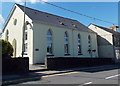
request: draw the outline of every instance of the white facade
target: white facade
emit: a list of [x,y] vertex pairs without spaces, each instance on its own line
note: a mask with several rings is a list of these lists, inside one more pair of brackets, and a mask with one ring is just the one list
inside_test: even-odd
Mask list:
[[[50,29],[52,31],[53,37],[53,54],[54,56],[52,57],[91,57],[91,56],[88,51],[88,36],[90,35],[92,39],[90,40],[92,41],[91,45],[91,49],[94,50],[95,48],[96,52],[94,53],[92,53],[92,57],[98,57],[97,50],[96,34],[85,32],[73,30],[70,30],[66,28],[62,28],[48,25],[46,25],[38,23],[34,23],[33,25],[34,29],[33,33],[34,35],[33,40],[34,38],[34,50],[33,48],[34,52],[34,56],[35,60],[33,61],[38,61],[37,63],[41,61],[44,61],[44,57],[46,57],[46,53],[47,53],[46,49],[47,39],[47,31]],[[70,55],[65,56],[64,53],[65,55],[64,46],[64,34],[67,30],[68,35],[69,47],[69,53]],[[78,34],[82,35],[81,36],[81,47],[82,52],[81,54],[83,55],[78,55],[78,48],[77,50],[78,45],[77,44]],[[35,51],[35,49],[39,49],[39,51]],[[38,56],[42,58],[37,58]],[[37,47],[40,46],[42,47]]]
[[[92,24],[88,26],[90,27],[89,28],[95,32],[97,33],[98,37],[97,36],[98,44],[98,53],[99,57],[101,57],[114,58],[119,59],[120,57],[120,45],[115,46],[115,43],[119,43],[118,44],[120,43],[119,39],[120,41],[120,33],[116,32],[106,28],[102,27]],[[119,38],[116,42],[115,39],[114,40],[115,36],[119,36],[117,37]]]
[[[28,29],[24,31],[27,33],[27,37],[25,41],[25,43],[27,43],[25,52],[26,51],[24,56],[29,57],[29,63],[31,64],[40,63],[44,63],[46,57],[84,57],[82,58],[88,57],[93,58],[98,56],[97,40],[96,33],[88,31],[84,31],[85,28],[86,30],[86,27],[81,24],[80,29],[84,29],[83,30],[73,29],[68,28],[66,27],[50,24],[44,23],[39,21],[35,21],[26,13],[26,14],[25,18],[26,22],[30,22],[26,25],[27,28]],[[20,6],[16,5],[12,8],[15,10],[12,10],[8,19],[5,24],[4,29],[3,27],[2,39],[8,39],[13,46],[15,51],[14,52],[14,56],[17,57],[21,57],[22,50],[22,46],[23,28],[23,20],[24,14],[23,10],[21,10]],[[48,41],[47,37],[47,33],[50,29],[52,36],[52,53],[51,55],[47,55],[47,45]],[[64,36],[65,32],[67,33],[68,37],[68,53],[69,54],[65,55],[65,49],[64,44],[65,46],[65,41]],[[78,34],[80,34],[80,41],[81,53],[78,53]],[[65,21],[69,21],[69,19],[68,19]],[[87,50],[91,50],[91,52],[90,52]],[[26,9],[29,9],[28,11],[31,9],[28,8]],[[64,18],[59,17],[62,19]],[[18,20],[17,21],[17,22],[14,21]],[[90,36],[90,40],[89,38]]]

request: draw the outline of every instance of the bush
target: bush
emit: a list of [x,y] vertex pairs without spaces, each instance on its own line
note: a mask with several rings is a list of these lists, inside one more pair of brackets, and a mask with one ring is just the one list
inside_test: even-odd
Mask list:
[[9,41],[1,39],[0,40],[1,44],[2,42],[2,55],[12,56],[13,54],[13,48]]

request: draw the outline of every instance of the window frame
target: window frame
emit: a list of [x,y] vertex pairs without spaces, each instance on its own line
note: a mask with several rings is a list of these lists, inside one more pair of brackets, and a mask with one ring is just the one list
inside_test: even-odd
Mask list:
[[69,50],[69,37],[67,31],[64,33],[64,54],[66,55],[70,55]]
[[77,38],[78,43],[77,48],[78,46],[78,55],[82,55],[82,51],[81,42],[81,36],[82,35],[78,34],[78,40]]
[[53,53],[53,35],[52,30],[49,29],[47,32],[47,45],[46,50],[47,48],[46,52],[47,51],[46,55],[49,56],[54,56]]
[[13,24],[16,25],[17,25],[17,19],[14,19]]

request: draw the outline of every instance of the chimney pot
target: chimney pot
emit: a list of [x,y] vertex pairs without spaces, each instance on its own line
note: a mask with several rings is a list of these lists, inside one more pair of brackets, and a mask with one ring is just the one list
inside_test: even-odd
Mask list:
[[113,25],[115,26],[112,26],[109,28],[115,31],[116,31],[118,30],[116,29],[120,27]]

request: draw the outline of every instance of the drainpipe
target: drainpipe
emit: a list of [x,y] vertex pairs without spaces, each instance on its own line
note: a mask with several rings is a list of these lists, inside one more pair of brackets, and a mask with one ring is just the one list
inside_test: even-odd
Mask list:
[[114,58],[112,58],[115,63],[116,63],[117,59],[116,56],[115,45],[114,39],[114,35],[112,35],[113,40],[112,38],[113,43],[112,48],[113,46]]
[[73,52],[73,58],[74,56],[74,38],[73,31],[76,29],[72,29],[72,40],[73,44],[72,42]]

